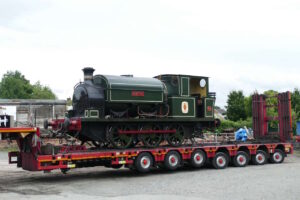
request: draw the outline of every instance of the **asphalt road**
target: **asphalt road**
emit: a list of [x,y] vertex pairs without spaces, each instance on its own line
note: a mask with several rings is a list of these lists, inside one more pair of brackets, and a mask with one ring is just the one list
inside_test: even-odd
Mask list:
[[290,156],[281,164],[269,164],[262,166],[254,166],[250,165],[245,168],[238,168],[230,167],[224,170],[217,170],[210,168],[206,168],[198,170],[185,169],[181,169],[175,172],[168,172],[160,170],[155,170],[145,175],[138,174],[127,169],[112,170],[101,167],[71,170],[67,175],[62,174],[58,171],[47,174],[40,172],[27,172],[7,164],[7,153],[0,152],[0,199],[74,199],[72,200],[100,199],[117,200],[122,199],[129,200],[141,199],[146,200],[167,199],[165,200],[176,199],[221,200],[263,199],[266,200],[280,200],[284,199],[293,200],[298,200],[300,197],[300,157],[294,156]]

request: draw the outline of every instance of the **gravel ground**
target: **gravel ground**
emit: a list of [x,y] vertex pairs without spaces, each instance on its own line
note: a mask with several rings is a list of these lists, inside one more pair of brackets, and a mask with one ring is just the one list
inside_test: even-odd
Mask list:
[[210,168],[206,168],[198,170],[182,169],[172,173],[160,170],[155,170],[145,175],[138,174],[127,169],[112,170],[101,167],[71,170],[67,175],[62,174],[58,171],[46,174],[42,172],[29,172],[18,169],[13,165],[9,166],[7,163],[7,153],[0,151],[0,199],[74,199],[100,199],[117,200],[122,199],[129,200],[141,199],[146,200],[167,199],[172,199],[225,200],[261,199],[268,200],[280,200],[285,199],[294,200],[299,199],[300,193],[300,160],[299,153],[288,157],[283,164],[269,164],[262,166],[249,166],[245,168],[238,168],[230,167],[224,170],[217,170]]

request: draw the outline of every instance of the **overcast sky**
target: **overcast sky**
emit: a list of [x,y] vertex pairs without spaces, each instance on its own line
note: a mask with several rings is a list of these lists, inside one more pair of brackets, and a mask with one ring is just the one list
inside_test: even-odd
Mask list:
[[232,90],[243,90],[246,96],[256,90],[260,92],[270,89],[281,91],[292,90],[300,85],[300,0],[259,0],[243,1],[239,0],[183,1],[170,0],[164,1],[148,0],[125,1],[75,0],[0,0],[0,78],[7,70],[19,70],[33,83],[40,80],[42,84],[49,86],[61,100],[72,96],[73,87],[78,81],[83,79],[82,68],[88,66],[96,68],[96,74],[131,74],[135,76],[150,77],[165,73],[174,73],[210,76],[211,91],[217,92],[217,105],[225,106],[228,93]]

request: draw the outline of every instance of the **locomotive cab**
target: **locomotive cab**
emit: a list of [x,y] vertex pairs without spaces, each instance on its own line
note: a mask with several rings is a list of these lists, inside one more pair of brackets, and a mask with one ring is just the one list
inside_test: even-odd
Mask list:
[[215,93],[210,93],[208,88],[209,88],[209,77],[198,76],[182,75],[164,74],[166,75],[161,75],[154,77],[160,80],[166,85],[168,92],[168,101],[171,107],[170,117],[187,117],[210,118],[214,118],[214,109]]

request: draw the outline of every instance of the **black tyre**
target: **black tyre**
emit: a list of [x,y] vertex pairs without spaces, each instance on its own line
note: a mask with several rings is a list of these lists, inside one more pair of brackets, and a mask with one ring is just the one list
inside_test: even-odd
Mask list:
[[139,154],[135,161],[135,166],[136,170],[142,173],[144,173],[150,171],[150,170],[153,165],[153,158],[151,154],[147,152],[143,152]]
[[168,152],[164,159],[164,165],[166,169],[171,170],[175,170],[180,167],[181,163],[181,158],[180,154],[176,151],[172,151]]
[[270,158],[270,162],[273,163],[277,163],[275,164],[281,163],[283,162],[285,157],[285,153],[281,150],[279,149],[275,149],[274,153],[272,154],[271,154]]
[[222,152],[218,152],[212,160],[212,164],[215,169],[223,169],[227,167],[229,163],[229,157],[227,156],[228,155]]
[[195,168],[199,168],[203,166],[205,164],[206,160],[206,155],[203,151],[198,149],[199,150],[196,150],[192,153],[190,161],[191,166]]
[[235,167],[244,167],[248,165],[250,159],[248,154],[246,152],[242,151],[238,151],[236,155],[233,159],[233,163]]
[[267,155],[265,151],[261,150],[257,150],[257,151],[256,155],[253,155],[252,158],[252,163],[256,165],[264,165],[267,161]]

